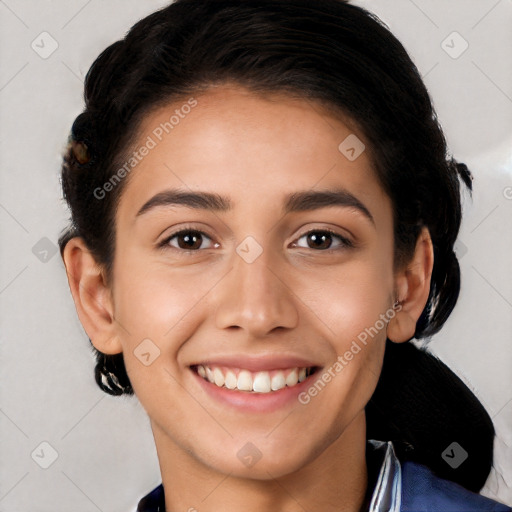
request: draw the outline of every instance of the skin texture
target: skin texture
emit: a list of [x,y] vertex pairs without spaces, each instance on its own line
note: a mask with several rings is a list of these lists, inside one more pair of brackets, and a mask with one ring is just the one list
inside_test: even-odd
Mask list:
[[[97,350],[111,354],[123,352],[127,371],[137,397],[149,415],[158,453],[168,512],[195,508],[203,512],[218,510],[273,511],[358,511],[367,488],[365,407],[376,386],[381,369],[387,335],[393,342],[409,341],[428,297],[433,260],[432,245],[426,228],[421,232],[412,261],[394,274],[392,206],[374,174],[368,150],[351,162],[337,148],[354,131],[316,104],[278,94],[258,96],[238,86],[224,84],[195,97],[197,105],[148,153],[130,174],[116,214],[116,248],[112,286],[107,286],[104,270],[96,264],[81,238],[74,238],[65,246],[64,257],[70,286],[81,322]],[[223,356],[299,356],[322,367],[319,376],[349,349],[356,337],[389,310],[398,298],[402,308],[308,404],[293,402],[270,412],[241,411],[206,394],[189,365]],[[300,191],[329,190],[342,187],[358,198],[371,213],[374,223],[354,207],[336,206],[282,214],[284,195]],[[152,196],[170,188],[217,193],[231,198],[233,210],[215,212],[179,206],[163,206],[135,215]],[[140,147],[159,124],[166,121],[181,104],[171,104],[146,116],[134,147]],[[185,227],[206,233],[188,254],[182,236],[173,238],[164,249],[156,244]],[[147,367],[133,354],[142,340],[150,338],[161,354]],[[355,244],[349,248],[335,236],[326,239],[326,251],[308,240],[308,231],[330,229]],[[253,237],[263,252],[250,264],[235,251],[247,236]],[[258,448],[262,458],[250,468],[241,463],[237,453],[248,441]],[[363,143],[365,134],[355,133]]]

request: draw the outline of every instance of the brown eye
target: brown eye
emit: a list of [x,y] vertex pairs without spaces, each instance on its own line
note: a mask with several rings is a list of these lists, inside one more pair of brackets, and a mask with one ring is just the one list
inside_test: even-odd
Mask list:
[[[189,251],[196,251],[200,249],[204,239],[211,240],[210,238],[203,233],[199,231],[191,230],[183,230],[173,234],[167,238],[162,242],[162,246],[170,246],[174,248]],[[177,245],[171,241],[176,240]]]
[[[301,236],[299,240],[306,238],[306,245],[295,244],[299,247],[305,247],[313,249],[326,250],[353,246],[352,242],[346,238],[330,230],[313,230]],[[333,238],[337,239],[341,242],[332,247],[333,243]]]

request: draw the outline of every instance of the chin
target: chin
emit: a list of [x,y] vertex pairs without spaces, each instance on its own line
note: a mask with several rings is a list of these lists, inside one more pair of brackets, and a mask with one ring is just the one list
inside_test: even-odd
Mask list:
[[228,474],[233,477],[260,480],[270,480],[291,474],[300,470],[317,457],[324,450],[310,446],[293,436],[289,436],[286,440],[278,438],[271,440],[265,437],[258,439],[256,436],[252,442],[248,436],[237,439],[230,439],[226,442],[216,444],[214,448],[205,446],[203,450],[195,450],[197,458],[204,464],[221,473]]

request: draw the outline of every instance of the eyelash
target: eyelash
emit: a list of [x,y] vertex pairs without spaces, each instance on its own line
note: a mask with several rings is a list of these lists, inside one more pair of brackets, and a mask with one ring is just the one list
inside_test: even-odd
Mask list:
[[[316,251],[313,248],[301,247],[303,249],[309,249],[318,252],[324,252],[329,253],[333,251],[351,249],[355,247],[355,245],[351,240],[328,228],[322,229],[314,229],[306,232],[301,235],[298,240],[312,233],[320,233],[324,234],[327,233],[340,240],[341,244],[335,248],[321,249]],[[205,232],[191,228],[184,228],[166,237],[162,242],[158,243],[158,247],[165,250],[169,249],[178,251],[179,252],[187,254],[200,252],[202,249],[188,250],[170,246],[169,243],[172,239],[180,235],[192,233],[202,235],[211,240],[213,239]]]

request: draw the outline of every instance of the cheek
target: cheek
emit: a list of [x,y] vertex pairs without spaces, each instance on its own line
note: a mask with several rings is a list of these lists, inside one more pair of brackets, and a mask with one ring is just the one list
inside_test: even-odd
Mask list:
[[133,255],[127,252],[117,266],[114,279],[116,284],[114,298],[116,319],[123,323],[132,342],[145,338],[159,340],[176,338],[176,332],[183,328],[182,324],[186,324],[188,313],[197,311],[205,294],[206,279],[200,277],[200,273],[191,266],[182,269],[174,270],[133,251]]
[[366,253],[364,257],[353,259],[350,263],[322,279],[316,288],[315,297],[310,297],[311,305],[321,322],[316,324],[324,326],[324,333],[330,341],[333,355],[332,364],[341,360],[333,388],[337,388],[333,396],[337,396],[347,404],[352,403],[355,408],[367,402],[374,390],[380,374],[385,347],[387,323],[393,316],[392,303],[393,278],[392,269],[391,244],[388,244],[387,251]]
[[158,412],[167,408],[179,408],[180,403],[187,403],[186,397],[180,395],[181,388],[178,382],[182,382],[184,370],[179,364],[178,355],[181,348],[193,334],[199,322],[199,315],[204,315],[201,299],[205,296],[204,283],[194,272],[195,277],[189,271],[173,270],[151,261],[147,257],[127,249],[115,270],[115,283],[114,294],[115,316],[120,326],[119,333],[122,342],[125,366],[136,395],[147,412],[158,416]]
[[386,314],[392,305],[391,299],[393,287],[392,262],[390,257],[385,253],[382,257],[377,253],[367,253],[362,257],[353,259],[345,265],[340,266],[338,270],[327,273],[316,288],[316,296],[313,300],[320,317],[327,325],[336,338],[339,349],[363,332],[378,323],[377,328],[381,330],[385,329],[380,320],[382,314]]

